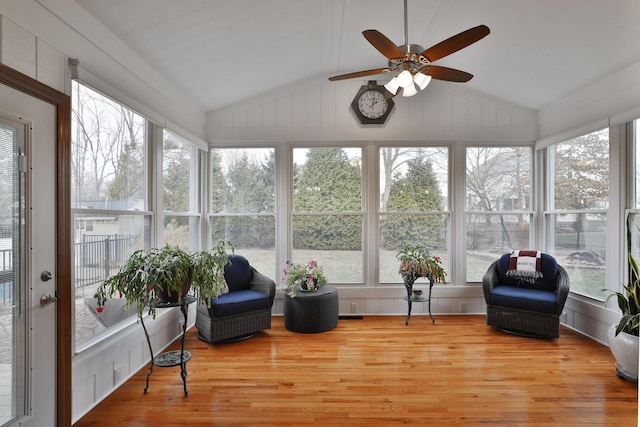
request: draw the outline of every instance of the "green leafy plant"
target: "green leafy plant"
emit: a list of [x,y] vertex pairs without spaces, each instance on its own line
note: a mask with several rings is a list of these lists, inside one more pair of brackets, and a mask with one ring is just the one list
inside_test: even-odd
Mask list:
[[296,290],[300,287],[305,287],[309,290],[319,289],[328,283],[324,270],[317,262],[313,260],[306,264],[293,263],[288,260],[283,271],[284,273],[283,281],[285,285],[282,289],[289,297],[294,298],[296,295]]
[[615,295],[619,307],[623,315],[616,328],[616,337],[620,332],[624,332],[634,336],[639,336],[640,332],[640,271],[637,262],[629,252],[628,259],[630,268],[629,279],[629,283],[623,286],[624,292],[612,292],[606,299],[605,304]]
[[224,277],[224,267],[229,263],[227,251],[227,245],[231,249],[232,255],[235,250],[234,246],[228,241],[218,241],[210,251],[205,251],[195,252],[191,254],[193,265],[193,273],[192,278],[194,287],[197,291],[199,302],[205,302],[209,307],[211,302],[211,298],[215,298],[224,293],[229,292]]
[[417,278],[424,277],[435,283],[446,283],[446,275],[440,257],[431,255],[428,249],[422,245],[411,245],[404,242],[402,250],[397,253],[396,258],[400,261],[399,272],[407,282],[413,283]]
[[176,246],[167,245],[162,248],[135,251],[116,274],[110,277],[98,287],[94,295],[97,301],[98,311],[101,311],[107,299],[116,294],[125,299],[125,310],[135,303],[138,316],[142,317],[145,307],[149,307],[149,312],[155,319],[157,303],[172,301],[181,301],[191,288],[196,292],[200,301],[207,301],[223,292],[225,285],[223,273],[228,260],[226,249],[229,244],[233,252],[233,246],[228,242],[221,241],[214,245],[211,251],[189,253]]

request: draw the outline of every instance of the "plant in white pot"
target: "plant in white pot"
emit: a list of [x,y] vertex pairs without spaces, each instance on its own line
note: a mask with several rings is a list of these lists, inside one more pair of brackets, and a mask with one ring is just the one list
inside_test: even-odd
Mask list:
[[638,264],[630,253],[628,257],[630,266],[629,279],[629,283],[623,287],[623,292],[614,292],[610,294],[605,303],[611,298],[615,296],[617,298],[618,306],[622,313],[622,317],[618,324],[612,325],[608,332],[608,341],[610,349],[616,360],[616,372],[619,377],[632,381],[638,381],[640,317],[640,280]]

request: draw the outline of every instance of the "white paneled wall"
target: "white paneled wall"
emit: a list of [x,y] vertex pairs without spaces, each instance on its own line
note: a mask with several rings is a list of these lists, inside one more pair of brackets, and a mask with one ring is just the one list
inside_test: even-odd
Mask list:
[[67,73],[67,58],[61,53],[23,28],[14,23],[7,18],[0,15],[0,63],[10,67],[63,93],[70,93],[65,85]]
[[275,91],[259,95],[250,100],[208,113],[206,126],[207,138],[210,142],[285,141],[373,141],[394,140],[417,141],[534,141],[537,137],[537,113],[475,92],[465,88],[464,84],[449,83],[435,81],[422,92],[410,98],[395,97],[395,107],[385,125],[363,126],[356,119],[349,106],[361,85],[367,85],[367,80],[330,82],[324,78],[317,78]]

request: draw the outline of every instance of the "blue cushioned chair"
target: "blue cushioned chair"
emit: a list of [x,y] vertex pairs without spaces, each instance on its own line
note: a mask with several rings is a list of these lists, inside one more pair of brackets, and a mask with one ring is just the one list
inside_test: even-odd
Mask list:
[[198,304],[196,322],[197,334],[201,340],[214,343],[227,341],[240,340],[254,335],[265,329],[271,329],[271,311],[275,294],[275,281],[263,275],[253,268],[245,257],[238,255],[229,255],[230,263],[225,266],[224,276],[229,288],[229,292],[211,300],[211,308],[204,304]]
[[483,287],[484,295],[487,306],[487,324],[501,330],[519,335],[552,338],[558,338],[560,333],[560,324],[559,320],[569,292],[569,279],[565,269],[556,262],[555,258],[550,255],[542,253],[540,268],[542,276],[533,283],[517,279],[506,274],[509,266],[510,254],[504,254],[498,260],[491,264],[483,278]]

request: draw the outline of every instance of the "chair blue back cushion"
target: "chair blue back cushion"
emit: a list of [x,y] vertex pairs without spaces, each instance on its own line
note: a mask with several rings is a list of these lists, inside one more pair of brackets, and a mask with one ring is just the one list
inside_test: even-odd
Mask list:
[[537,279],[535,283],[529,283],[506,275],[509,265],[510,254],[508,253],[501,256],[498,262],[497,268],[498,272],[498,281],[500,284],[523,288],[554,291],[556,290],[556,280],[558,271],[556,259],[550,255],[543,253],[541,255],[541,272],[543,277]]
[[248,261],[245,257],[238,255],[228,255],[230,263],[224,266],[224,273],[225,279],[229,287],[229,292],[233,292],[237,291],[250,289],[251,273],[250,265]]
[[224,269],[224,275],[229,288],[229,292],[220,296],[216,299],[212,299],[212,303],[209,312],[211,317],[221,317],[245,313],[252,311],[266,308],[270,310],[270,301],[268,295],[250,289],[252,274],[249,262],[245,257],[238,255],[229,255],[230,264],[227,264]]

